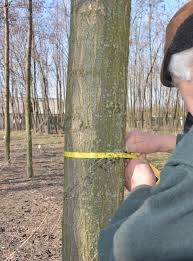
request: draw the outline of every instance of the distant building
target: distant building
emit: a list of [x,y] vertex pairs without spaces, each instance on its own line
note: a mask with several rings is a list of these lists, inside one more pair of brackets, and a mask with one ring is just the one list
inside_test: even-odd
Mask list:
[[[50,98],[46,101],[45,99],[45,101],[41,98],[34,98],[36,99],[32,99],[31,105],[32,111],[32,120],[33,128],[37,129],[41,126],[42,129],[47,127],[48,131],[53,128],[53,124],[57,125],[57,128],[63,121],[62,117],[61,117],[64,113],[64,103],[63,99],[57,106],[57,99],[55,98]],[[25,128],[25,96],[24,98],[18,97],[10,97],[10,126],[12,130],[21,130]],[[5,102],[5,101],[4,97],[0,96],[0,129],[4,129]],[[57,124],[59,120],[60,124]]]

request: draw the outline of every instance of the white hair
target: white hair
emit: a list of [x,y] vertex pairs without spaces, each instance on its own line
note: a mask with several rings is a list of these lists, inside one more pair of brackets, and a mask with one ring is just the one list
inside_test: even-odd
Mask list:
[[193,62],[193,48],[191,48],[186,50],[172,55],[170,61],[168,68],[169,72],[174,75],[178,77],[183,80],[191,81],[192,80]]

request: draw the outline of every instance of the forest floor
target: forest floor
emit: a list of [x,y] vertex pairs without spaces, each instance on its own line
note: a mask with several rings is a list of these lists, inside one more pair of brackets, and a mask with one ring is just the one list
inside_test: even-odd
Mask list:
[[[26,178],[25,150],[25,132],[12,132],[11,139],[11,164],[7,166],[4,162],[4,133],[0,131],[0,224],[0,261],[10,260],[15,261],[34,261],[38,260],[51,261],[61,260],[62,232],[62,214],[63,192],[63,135],[51,135],[37,134],[33,135],[33,152],[34,178],[30,179]],[[149,158],[157,167],[161,168],[168,156],[167,154],[155,154]]]
[[63,193],[63,135],[34,135],[33,140],[33,161],[35,178],[31,179],[26,178],[26,168],[25,159],[26,155],[25,142],[25,133],[21,132],[12,132],[11,143],[11,164],[7,166],[4,162],[4,147],[3,132],[0,132],[0,223],[0,261],[7,260],[17,261],[54,260],[61,260],[61,248],[62,236],[61,225]]

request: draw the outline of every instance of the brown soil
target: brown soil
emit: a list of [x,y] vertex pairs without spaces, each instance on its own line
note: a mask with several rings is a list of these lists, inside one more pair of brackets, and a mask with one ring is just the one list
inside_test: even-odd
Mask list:
[[46,260],[61,260],[61,245],[62,229],[61,225],[62,209],[63,187],[63,139],[62,135],[34,135],[33,154],[33,161],[35,178],[30,179],[26,178],[25,147],[25,133],[13,133],[11,140],[11,164],[8,165],[4,163],[4,146],[3,133],[0,132],[0,223],[0,260],[25,261]]

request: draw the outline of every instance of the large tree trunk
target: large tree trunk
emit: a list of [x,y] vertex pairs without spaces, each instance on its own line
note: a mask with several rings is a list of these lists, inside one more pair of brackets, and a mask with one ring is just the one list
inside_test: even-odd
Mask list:
[[[130,1],[126,0],[108,0],[104,1],[100,0],[94,1],[72,0],[71,25],[71,32],[67,88],[66,107],[65,130],[65,151],[80,152],[110,152],[122,150],[124,146],[126,119],[127,87],[127,76],[129,39]],[[64,212],[63,223],[63,260],[67,261],[85,261],[98,260],[97,255],[97,244],[99,232],[107,223],[115,210],[119,205],[123,197],[123,182],[122,178],[123,170],[123,164],[122,160],[109,161],[98,159],[73,159],[65,158],[64,164],[65,178]]]
[[5,26],[5,161],[8,162],[10,161],[10,122],[9,103],[9,88],[10,90],[9,83],[10,76],[9,67],[9,5],[8,0],[5,0],[4,3],[4,8]]
[[31,128],[32,124],[31,119],[32,118],[31,115],[32,108],[31,103],[31,61],[32,41],[32,0],[29,0],[28,5],[29,5],[28,8],[28,24],[29,22],[28,29],[28,46],[27,51],[26,70],[26,104],[25,117],[26,127],[27,147],[27,175],[29,178],[33,177],[33,173],[32,154],[32,137]]

